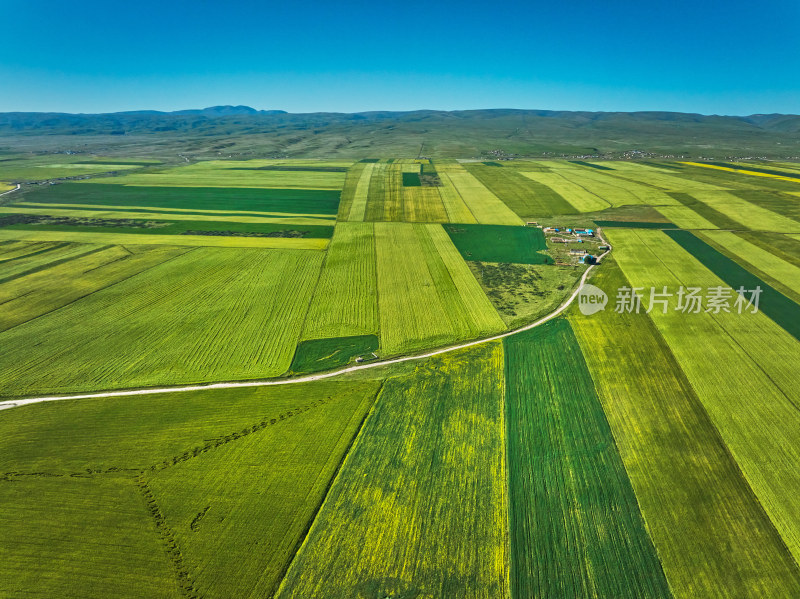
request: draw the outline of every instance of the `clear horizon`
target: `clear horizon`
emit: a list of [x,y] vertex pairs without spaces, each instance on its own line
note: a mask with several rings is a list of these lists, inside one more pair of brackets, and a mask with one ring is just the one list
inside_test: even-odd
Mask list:
[[6,82],[0,98],[0,112],[103,113],[142,110],[169,111],[230,104],[298,113],[433,110],[473,110],[503,108],[612,112],[661,111],[743,116],[757,114],[800,112],[800,81],[788,74],[800,56],[800,5],[786,0],[770,0],[753,12],[744,2],[700,4],[677,0],[666,9],[624,0],[609,7],[581,0],[560,7],[547,4],[491,7],[472,1],[411,8],[398,4],[376,6],[359,1],[333,5],[317,2],[296,6],[255,6],[235,1],[223,11],[206,2],[138,3],[136,13],[93,0],[82,3],[80,10],[56,1],[2,2],[4,21],[16,24],[3,33],[7,48],[0,62],[0,80]]

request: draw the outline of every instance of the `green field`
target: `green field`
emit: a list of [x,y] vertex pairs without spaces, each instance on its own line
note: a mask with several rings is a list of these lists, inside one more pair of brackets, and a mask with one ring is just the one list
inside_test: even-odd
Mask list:
[[[800,491],[800,478],[794,465],[800,453],[796,431],[800,425],[800,416],[797,410],[800,400],[796,388],[796,366],[794,357],[798,341],[763,314],[711,313],[683,314],[673,310],[663,314],[658,310],[651,313],[656,324],[755,494],[795,559],[800,553],[800,539],[797,534],[800,512],[794,499]],[[631,285],[638,287],[690,285],[705,287],[717,286],[724,283],[662,232],[619,231],[610,236],[612,242],[627,248],[616,256]]]
[[655,551],[647,533],[632,488],[578,344],[567,321],[557,319],[539,329],[508,338],[504,343],[506,356],[510,534],[512,586],[515,597],[599,597],[618,598],[671,597]]
[[518,215],[523,218],[547,216],[555,214],[567,214],[575,212],[573,206],[554,190],[525,176],[517,171],[509,169],[500,169],[478,165],[466,165],[466,169],[491,191],[500,198]]
[[[749,290],[757,287],[761,288],[761,295],[759,309],[785,330],[800,341],[800,305],[792,301],[738,264],[701,240],[689,232],[677,231],[666,231],[664,232],[701,262],[716,275],[734,289],[744,288]],[[799,281],[796,271],[792,270],[784,280],[791,286],[796,285]],[[775,264],[771,260],[769,264]]]
[[302,189],[255,189],[204,187],[197,185],[189,187],[173,186],[132,186],[108,184],[109,179],[98,179],[99,183],[74,183],[48,187],[29,191],[23,196],[16,196],[16,200],[32,203],[76,204],[80,205],[122,207],[179,209],[188,210],[239,211],[277,213],[317,214],[333,215],[338,212],[339,192],[332,190]]
[[[194,594],[223,598],[271,593],[322,500],[328,484],[380,388],[375,382],[349,383],[326,382],[281,389],[247,389],[141,396],[133,402],[126,398],[42,405],[30,410],[9,410],[0,422],[1,469],[0,490],[9,516],[0,525],[4,559],[0,563],[0,589],[6,595],[107,597],[180,597]],[[220,577],[214,573],[236,569],[238,576]],[[69,438],[82,438],[81,443],[62,443]]]
[[[133,186],[204,187],[239,188],[255,188],[341,190],[345,180],[345,173],[314,170],[260,170],[258,166],[269,166],[269,161],[252,160],[248,161],[217,161],[211,160],[174,168],[161,170],[154,173],[135,173],[101,180],[105,183]],[[337,162],[331,166],[340,166]]]
[[[95,292],[63,308],[10,329],[0,335],[0,375],[4,396],[242,378],[260,378],[278,375],[288,370],[323,259],[322,252],[270,250],[237,250],[200,247],[123,281]],[[30,338],[41,340],[35,344],[22,342]]]
[[376,223],[375,228],[381,347],[386,354],[395,354],[482,336],[503,330],[505,325],[440,225],[419,225],[388,223]]
[[341,223],[337,226],[322,269],[304,326],[303,339],[310,339],[370,334],[376,333],[378,329],[378,310],[376,262],[374,227],[371,223]]
[[[400,150],[386,154],[398,117],[365,115],[356,126],[332,112],[306,130],[295,127],[303,115],[275,115],[280,145],[257,145],[275,132],[254,130],[204,153],[213,135],[177,146],[161,135],[121,135],[118,144],[164,143],[151,153],[119,149],[105,136],[52,136],[46,153],[0,148],[0,182],[17,180],[6,173],[80,173],[81,180],[28,185],[0,199],[0,527],[0,597],[160,598],[561,599],[787,599],[800,596],[800,409],[800,194],[793,163],[680,161],[659,158],[612,160],[595,144],[525,154],[539,117],[517,110],[508,135],[440,142],[435,111],[418,115]],[[584,276],[607,294],[606,308],[588,316],[580,299],[547,321],[576,291]],[[538,227],[599,227],[596,238],[558,244]],[[704,302],[697,311],[678,309],[681,290],[698,288]],[[762,290],[757,313],[736,302],[738,287]],[[579,263],[581,249],[598,256],[606,242],[614,249],[594,269]],[[621,309],[626,286],[642,299],[642,311]],[[609,115],[578,128],[599,131],[617,116]],[[728,310],[713,308],[713,291],[728,294]],[[334,144],[324,132],[331,122],[341,127]],[[656,293],[666,293],[667,306],[649,305]],[[57,148],[81,142],[80,156]],[[91,397],[44,401],[73,393]],[[449,126],[471,120],[465,110]]]
[[[748,484],[661,334],[647,315],[622,315],[610,310],[586,317],[573,310],[570,318],[616,442],[674,597],[743,597],[792,596],[800,592],[800,572]],[[607,292],[629,283],[616,266],[599,274],[594,283]]]
[[541,229],[533,227],[515,227],[500,225],[478,225],[460,224],[458,225],[445,225],[445,230],[465,260],[473,261],[497,262],[527,264],[541,264],[552,263],[552,258],[540,251],[548,249]]
[[503,428],[503,394],[502,347],[497,343],[438,359],[408,375],[387,380],[307,536],[275,597],[458,597],[483,597],[490,599],[508,596],[507,514]]
[[[332,236],[334,226],[314,224],[294,224],[223,222],[204,220],[183,220],[173,221],[157,219],[138,220],[126,218],[119,226],[113,223],[104,226],[101,218],[90,218],[86,220],[79,217],[69,217],[75,222],[66,224],[54,223],[40,223],[7,225],[1,228],[10,231],[52,231],[123,234],[129,235],[205,235],[222,237],[227,235],[210,235],[214,233],[225,233],[232,237],[247,237],[251,233],[253,238],[263,237],[286,238],[317,238],[326,239]],[[45,218],[52,215],[33,215]]]

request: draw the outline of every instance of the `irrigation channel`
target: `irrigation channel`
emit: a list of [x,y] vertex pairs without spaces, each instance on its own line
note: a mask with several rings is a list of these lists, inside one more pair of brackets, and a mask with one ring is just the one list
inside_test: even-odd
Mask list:
[[602,237],[602,233],[598,227],[598,238],[609,248],[597,258],[596,263],[588,266],[572,294],[553,311],[539,319],[522,327],[499,334],[460,344],[449,346],[425,353],[362,364],[323,373],[294,378],[231,382],[209,383],[196,385],[138,389],[57,396],[50,396],[9,400],[0,402],[0,410],[38,403],[65,400],[117,397],[173,393],[214,389],[222,389],[284,385],[308,382],[336,377],[347,373],[394,364],[424,359],[508,337],[540,326],[556,317],[566,310],[577,297],[592,270],[608,255],[612,248]]

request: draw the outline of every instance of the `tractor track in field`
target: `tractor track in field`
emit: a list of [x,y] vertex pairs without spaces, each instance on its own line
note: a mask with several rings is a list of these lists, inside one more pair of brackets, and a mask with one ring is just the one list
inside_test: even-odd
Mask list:
[[[78,399],[102,398],[174,393],[193,391],[286,385],[327,379],[353,372],[405,362],[420,360],[479,345],[488,342],[503,339],[540,326],[560,315],[573,303],[592,270],[611,252],[611,245],[609,249],[599,256],[596,263],[589,266],[581,277],[578,284],[570,296],[553,311],[533,322],[516,329],[487,337],[418,354],[362,364],[323,373],[293,378],[209,383],[193,385],[133,389],[125,390],[28,398],[0,401],[0,411],[7,409],[45,402]],[[604,245],[608,245],[601,232],[598,227],[598,237]]]

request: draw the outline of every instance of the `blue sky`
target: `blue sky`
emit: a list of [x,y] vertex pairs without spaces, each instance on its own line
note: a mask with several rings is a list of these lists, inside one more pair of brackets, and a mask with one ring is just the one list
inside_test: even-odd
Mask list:
[[711,114],[800,113],[800,4],[795,0],[767,0],[758,5],[740,0],[648,2],[622,0],[553,2],[338,2],[221,2],[169,0],[128,3],[89,1],[0,0],[0,18],[4,24],[0,61],[0,111],[104,112],[141,109],[173,110],[223,104],[245,104],[264,109],[279,108],[292,112],[436,109],[519,108],[578,110],[670,110]]

